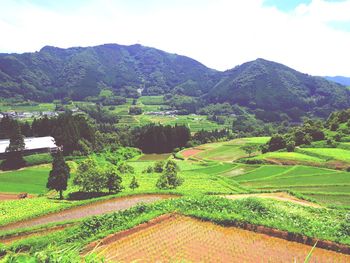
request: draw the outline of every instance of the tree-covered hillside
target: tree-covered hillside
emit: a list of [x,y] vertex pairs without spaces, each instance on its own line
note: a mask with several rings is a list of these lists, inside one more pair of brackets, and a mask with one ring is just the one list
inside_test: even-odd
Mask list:
[[[104,103],[110,105],[117,101],[116,105],[123,103],[126,97],[133,98],[138,97],[140,92],[144,95],[164,95],[169,106],[183,113],[197,113],[204,107],[219,103],[228,103],[236,107],[242,106],[253,116],[265,122],[300,121],[303,116],[326,118],[332,111],[350,107],[350,91],[339,84],[298,72],[281,64],[261,59],[245,63],[225,72],[215,71],[190,58],[139,45],[124,46],[115,44],[106,44],[93,47],[79,47],[64,49],[47,46],[43,48],[38,52],[21,54],[0,54],[0,98],[17,98],[21,100],[50,101],[57,99],[69,98],[75,100],[82,100],[92,96],[96,97],[103,90],[109,90],[113,93],[107,98],[111,101]],[[217,113],[212,113],[213,119],[217,119]]]
[[314,77],[297,71],[280,64],[262,59],[257,60],[240,65],[231,70],[225,72],[225,76],[221,80],[208,94],[207,99],[210,102],[228,102],[232,104],[236,103],[254,110],[257,117],[263,119],[270,118],[272,122],[274,118],[281,118],[281,113],[285,113],[293,120],[297,120],[306,113],[310,113],[316,116],[326,117],[335,109],[342,109],[350,106],[350,92],[340,85],[326,80],[320,77]]
[[196,61],[186,57],[167,53],[160,50],[139,45],[125,46],[114,44],[106,44],[104,45],[84,48],[80,47],[64,49],[48,46],[42,48],[39,52],[20,54],[0,54],[0,81],[1,97],[16,97],[33,100],[46,101],[63,98],[68,96],[76,100],[84,99],[84,97],[97,95],[102,88],[111,88],[121,95],[131,97],[137,95],[137,89],[144,89],[143,93],[151,95],[166,93],[178,86],[189,95],[202,95],[218,81],[218,72],[208,68]]

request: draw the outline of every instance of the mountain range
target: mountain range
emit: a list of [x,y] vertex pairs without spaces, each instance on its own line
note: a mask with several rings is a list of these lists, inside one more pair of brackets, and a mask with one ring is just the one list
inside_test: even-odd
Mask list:
[[105,44],[91,47],[76,47],[65,49],[49,46],[43,47],[39,52],[19,54],[0,54],[0,97],[7,98],[15,98],[38,101],[50,101],[67,97],[77,100],[82,100],[89,96],[98,95],[101,89],[108,88],[113,90],[116,95],[129,96],[137,90],[142,90],[143,95],[155,95],[173,93],[194,97],[206,103],[221,103],[226,102],[243,106],[255,111],[263,111],[263,113],[276,112],[287,115],[292,118],[296,115],[302,116],[307,114],[324,117],[330,112],[339,109],[350,107],[350,91],[340,84],[329,81],[321,77],[314,77],[297,71],[276,62],[260,59],[242,64],[224,72],[211,69],[191,58],[165,52],[154,48],[137,45],[126,46],[115,44]]
[[350,86],[350,77],[339,76],[335,76],[331,77],[330,76],[326,76],[325,78],[330,81],[332,81],[345,86]]

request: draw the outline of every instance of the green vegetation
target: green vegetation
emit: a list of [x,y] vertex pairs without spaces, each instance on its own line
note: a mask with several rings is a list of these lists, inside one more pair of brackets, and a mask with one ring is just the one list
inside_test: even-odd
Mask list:
[[258,146],[265,143],[269,140],[269,137],[263,137],[259,138],[255,137],[250,138],[238,139],[226,142],[220,142],[201,146],[201,149],[204,149],[204,151],[197,154],[196,158],[213,160],[218,161],[234,161],[244,157],[248,157],[249,153],[248,155],[244,149],[247,145],[254,146],[254,154],[258,152]]
[[32,194],[42,194],[46,192],[46,184],[48,176],[50,169],[50,165],[46,165],[42,166],[39,166],[26,168],[16,171],[0,172],[0,192],[15,193],[26,192]]
[[348,218],[342,213],[335,210],[319,209],[305,207],[283,202],[251,198],[232,201],[224,198],[201,196],[162,201],[148,205],[142,204],[124,211],[87,219],[75,226],[62,231],[47,235],[43,237],[31,238],[22,241],[18,241],[6,248],[9,258],[14,258],[18,256],[12,252],[30,250],[30,252],[26,255],[27,259],[49,258],[51,261],[60,258],[65,259],[56,251],[67,250],[66,256],[69,257],[69,262],[81,262],[79,251],[87,244],[110,234],[127,229],[163,214],[169,213],[175,210],[179,213],[224,225],[230,225],[248,222],[254,224],[281,229],[290,232],[324,240],[331,240],[350,245],[348,230]]

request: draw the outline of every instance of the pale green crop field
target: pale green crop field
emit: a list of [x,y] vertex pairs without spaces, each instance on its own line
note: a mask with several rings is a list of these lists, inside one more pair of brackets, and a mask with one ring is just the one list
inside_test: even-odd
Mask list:
[[325,158],[338,160],[346,162],[350,162],[350,151],[344,149],[336,148],[304,148],[301,150],[307,153],[318,155]]
[[325,160],[317,157],[297,152],[267,152],[269,153],[262,154],[253,158],[265,160],[268,159],[275,159],[292,161],[301,162],[317,163],[321,163],[325,162]]

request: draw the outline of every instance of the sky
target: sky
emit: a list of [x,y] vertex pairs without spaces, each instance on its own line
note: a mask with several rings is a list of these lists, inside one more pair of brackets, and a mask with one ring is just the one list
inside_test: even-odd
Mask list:
[[257,58],[262,58],[278,62],[312,75],[350,76],[350,0],[0,0],[0,53],[17,53],[39,51],[43,46],[48,45],[65,48],[75,46],[89,46],[110,43],[129,45],[137,43],[193,58],[207,66],[219,70],[225,70]]

